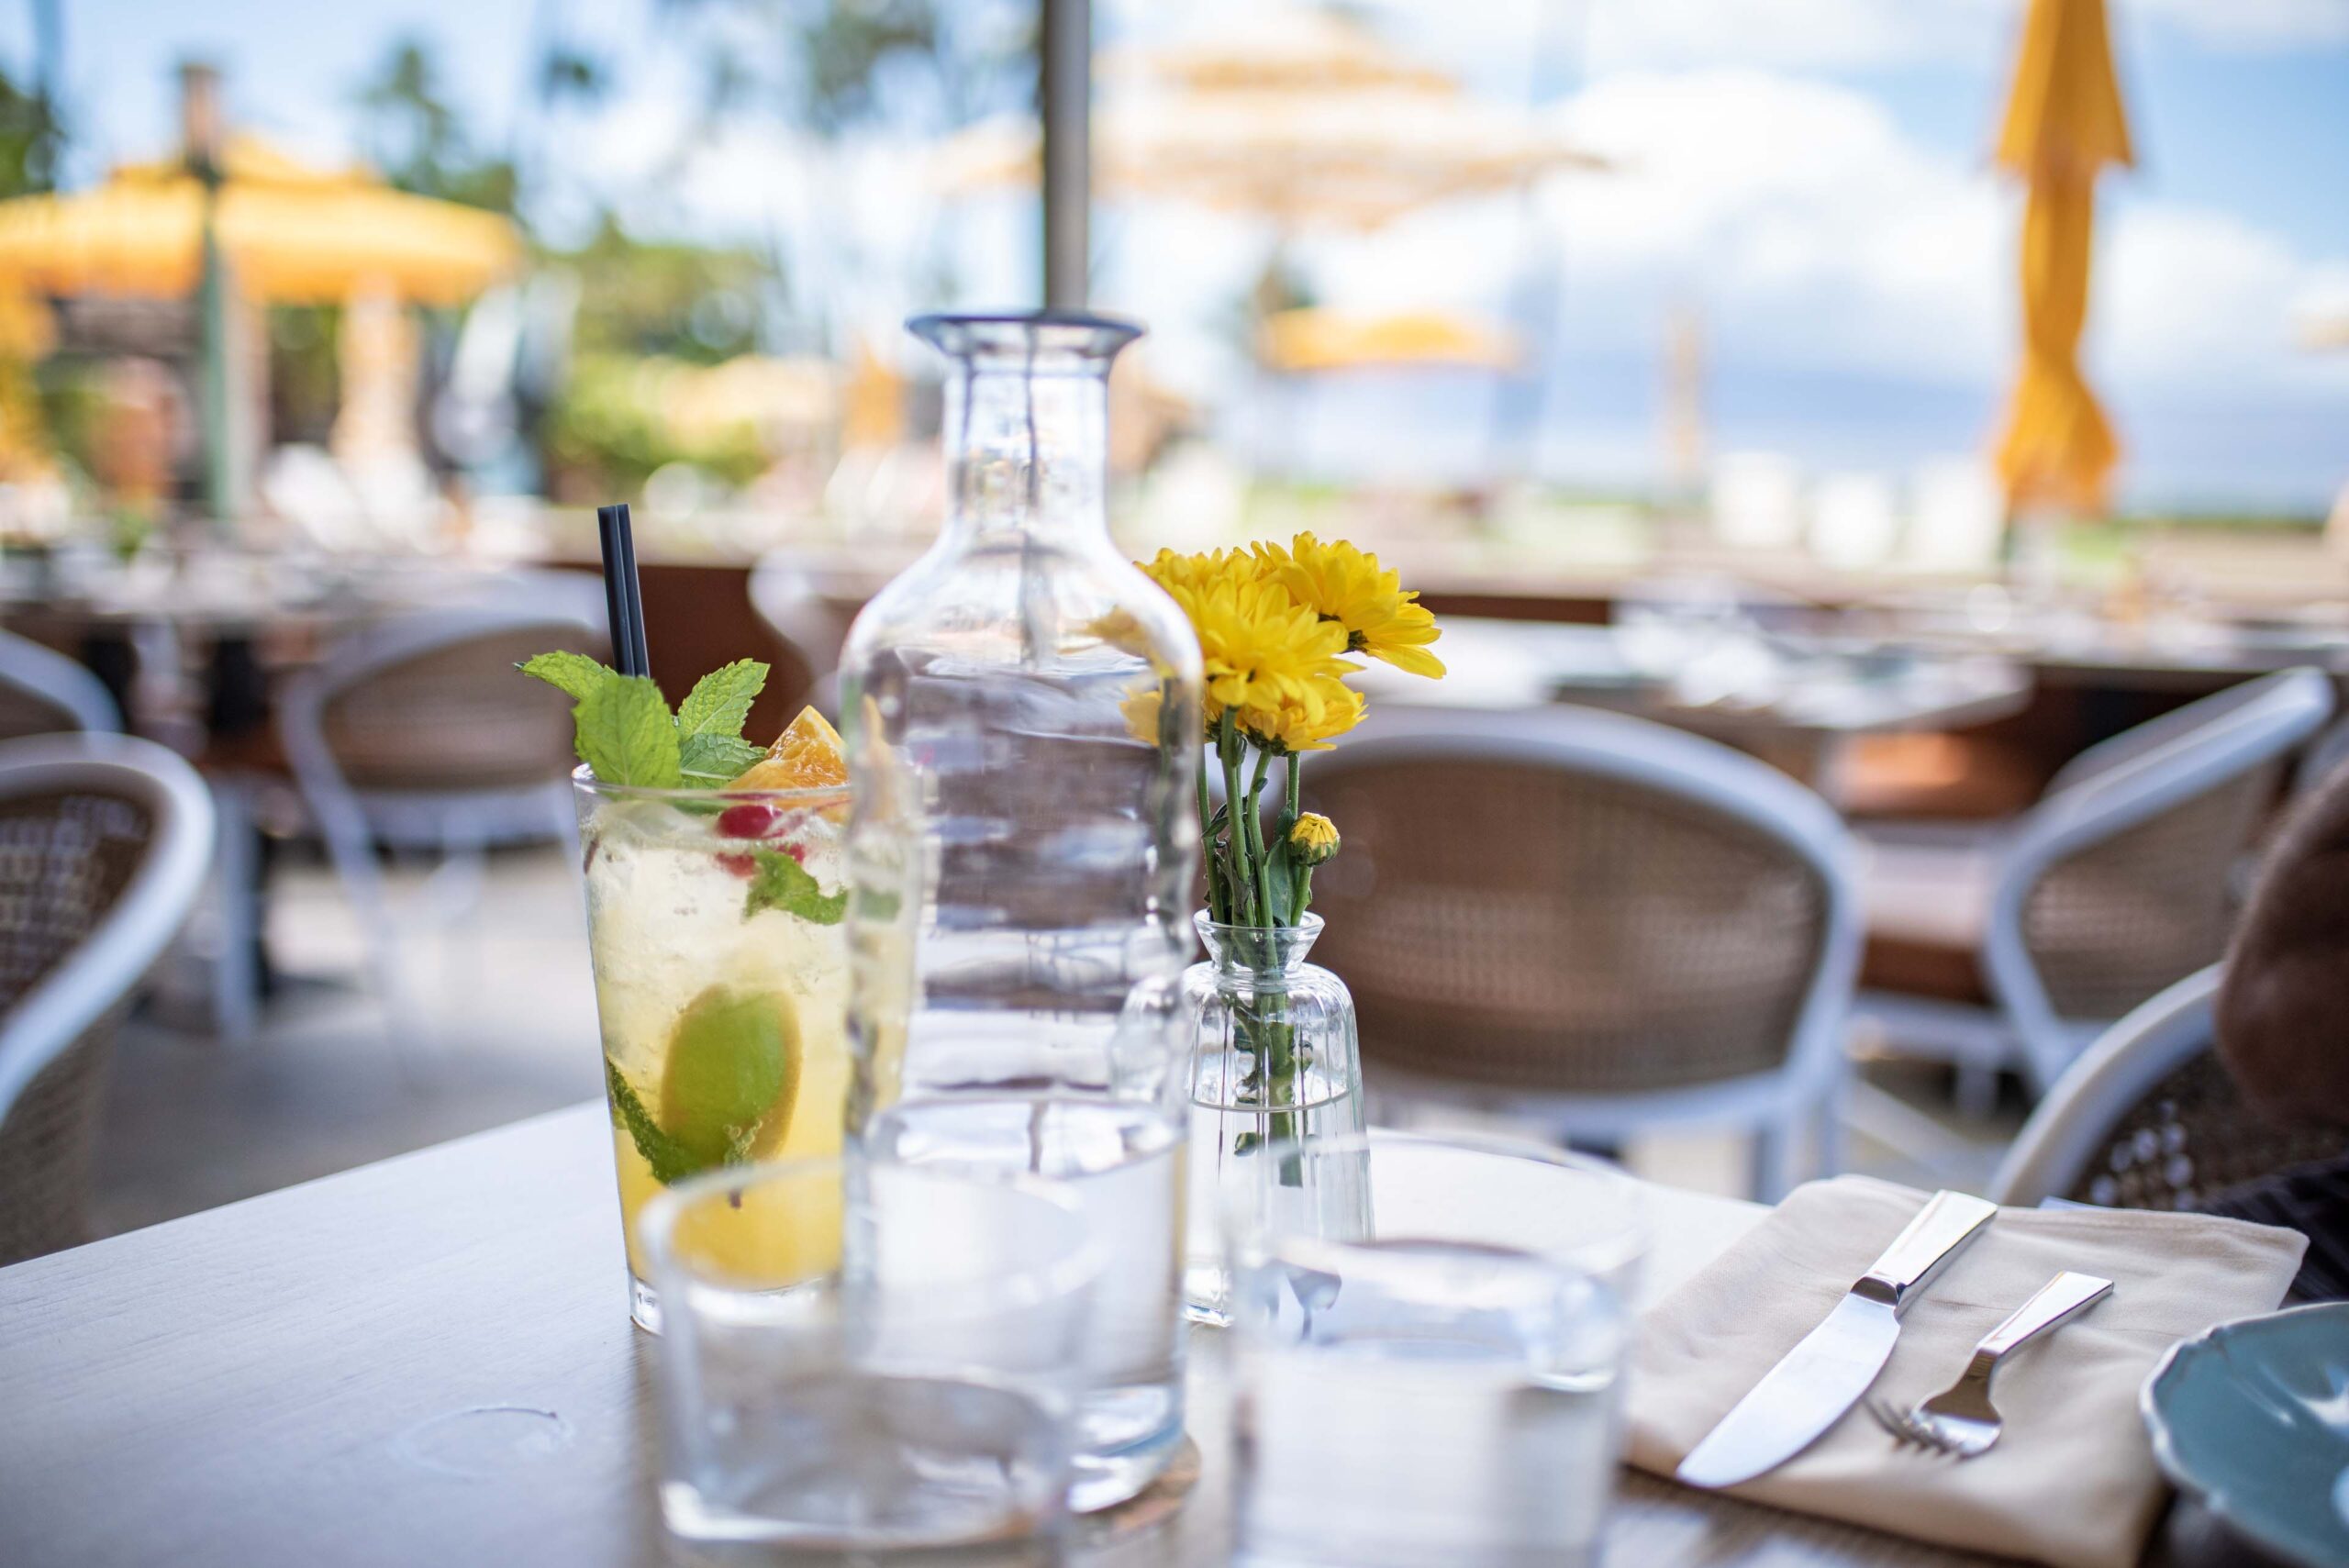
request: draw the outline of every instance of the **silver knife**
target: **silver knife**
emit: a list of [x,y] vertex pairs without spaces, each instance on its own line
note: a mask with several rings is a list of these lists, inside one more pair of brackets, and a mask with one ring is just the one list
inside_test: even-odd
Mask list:
[[1994,1217],[1997,1206],[1967,1195],[1943,1190],[1932,1196],[1824,1320],[1780,1360],[1682,1461],[1675,1473],[1679,1481],[1699,1487],[1725,1487],[1751,1480],[1798,1455],[1827,1430],[1867,1389],[1889,1356],[1898,1332],[1900,1313],[1948,1261]]

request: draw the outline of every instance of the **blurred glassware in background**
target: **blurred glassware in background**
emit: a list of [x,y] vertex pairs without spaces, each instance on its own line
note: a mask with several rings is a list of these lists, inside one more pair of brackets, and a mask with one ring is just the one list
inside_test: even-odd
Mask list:
[[1352,1568],[1417,1568],[1473,1562],[1482,1568],[1553,1568],[1594,1562],[1619,1452],[1621,1384],[1632,1326],[1630,1304],[1647,1239],[1640,1195],[1631,1178],[1605,1163],[1530,1144],[1379,1131],[1274,1151],[1254,1167],[1258,1182],[1276,1184],[1282,1162],[1329,1162],[1328,1183],[1364,1185],[1367,1203],[1351,1218],[1294,1210],[1253,1194],[1228,1209],[1237,1351],[1235,1449],[1239,1456],[1236,1561],[1258,1568],[1346,1563]]
[[[665,1307],[660,1348],[661,1506],[669,1530],[696,1561],[864,1565],[948,1551],[974,1568],[1050,1568],[1058,1556],[1085,1308],[1099,1266],[1075,1199],[1053,1184],[992,1171],[875,1165],[829,1157],[712,1172],[662,1192],[646,1207],[636,1234]],[[741,1210],[799,1211],[833,1227],[828,1246],[787,1257],[747,1258],[735,1241]]]

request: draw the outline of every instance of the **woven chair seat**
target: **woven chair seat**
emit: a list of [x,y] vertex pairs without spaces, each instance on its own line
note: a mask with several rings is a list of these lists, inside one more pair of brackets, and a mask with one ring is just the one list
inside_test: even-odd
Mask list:
[[1783,1065],[1825,935],[1826,893],[1811,866],[1754,828],[1675,795],[1587,773],[1484,758],[1357,768],[1308,796],[1343,825],[1345,850],[1317,879],[1315,906],[1329,922],[1316,956],[1346,980],[1357,1001],[1365,1059],[1448,1079],[1546,1094],[1613,1093],[1688,1087],[1769,1071]]
[[2282,778],[2280,760],[2243,773],[2225,783],[2052,865],[2024,899],[2021,933],[2059,1017],[2087,1019],[2117,1018],[2164,988],[2221,957],[2236,914],[2235,873]]
[[[0,1014],[6,1014],[90,937],[116,903],[144,860],[152,824],[149,813],[134,802],[89,791],[18,795],[0,802]],[[0,1265],[86,1240],[89,1172],[117,1008],[42,1070],[0,1121]]]
[[2161,1209],[2200,1208],[2227,1192],[2300,1165],[2349,1155],[2349,1130],[2310,1124],[2279,1124],[2245,1102],[2214,1053],[2204,1051],[2175,1069],[2119,1118],[2066,1195],[2105,1207]]
[[468,640],[389,665],[333,694],[325,709],[322,727],[336,764],[351,788],[371,791],[464,791],[527,787],[562,777],[574,761],[570,701],[559,690],[515,673],[510,666],[553,647],[600,654],[591,638],[562,628],[531,628]]

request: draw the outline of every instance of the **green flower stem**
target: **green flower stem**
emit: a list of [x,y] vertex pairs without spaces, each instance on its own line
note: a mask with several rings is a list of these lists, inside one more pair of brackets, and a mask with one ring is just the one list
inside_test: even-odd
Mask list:
[[[1303,755],[1293,751],[1286,756],[1284,769],[1285,806],[1279,827],[1280,837],[1285,840],[1291,835],[1301,817],[1301,773]],[[1300,924],[1309,905],[1312,867],[1294,861],[1291,866],[1291,890],[1290,907],[1293,922]]]
[[1221,880],[1216,873],[1215,862],[1217,851],[1213,831],[1209,781],[1206,760],[1202,754],[1196,771],[1196,802],[1203,850],[1208,861],[1207,889],[1210,917],[1216,923],[1229,923],[1228,904]]
[[1267,780],[1271,758],[1268,751],[1257,751],[1254,773],[1248,794],[1245,830],[1252,849],[1252,870],[1257,894],[1257,906],[1261,913],[1261,924],[1271,928],[1278,923],[1271,895],[1268,854],[1263,838],[1261,797]]
[[1242,795],[1239,783],[1240,742],[1231,711],[1227,707],[1220,717],[1218,751],[1224,778],[1227,817],[1225,869],[1227,887],[1227,918],[1230,923],[1258,924],[1253,906],[1253,884],[1247,867],[1248,841],[1241,823]]

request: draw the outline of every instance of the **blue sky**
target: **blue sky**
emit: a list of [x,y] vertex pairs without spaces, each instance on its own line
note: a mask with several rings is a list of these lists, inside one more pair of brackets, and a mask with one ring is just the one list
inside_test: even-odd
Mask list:
[[[1387,39],[1496,95],[1524,96],[1528,42],[1559,6],[1574,45],[1548,111],[1637,172],[1556,183],[1542,205],[1564,259],[1548,446],[1585,476],[1639,483],[1653,471],[1656,344],[1670,312],[1694,309],[1706,325],[1715,444],[1777,447],[1819,468],[1907,465],[1981,448],[2013,352],[2012,192],[1985,161],[2019,15],[2017,0],[1393,0],[1370,13]],[[2303,318],[2349,308],[2349,0],[2110,0],[2143,167],[2109,183],[2089,359],[2131,448],[2124,493],[2147,503],[2250,503],[2317,510],[2349,475],[2349,354],[2310,355],[2294,341]],[[350,93],[396,35],[421,32],[484,130],[504,137],[543,22],[614,54],[621,92],[607,114],[565,130],[570,201],[550,205],[550,222],[576,221],[587,195],[608,195],[640,221],[718,237],[810,228],[855,235],[859,264],[811,256],[802,273],[837,316],[876,339],[918,298],[918,268],[863,265],[872,256],[949,252],[965,294],[1008,303],[1031,285],[1033,211],[1017,198],[939,210],[902,147],[860,153],[849,187],[815,196],[785,130],[745,130],[678,169],[662,157],[692,105],[692,72],[651,0],[82,0],[68,7],[68,100],[85,139],[82,177],[169,140],[173,62],[195,52],[225,64],[236,117],[315,155],[347,152]],[[1177,384],[1243,408],[1210,324],[1261,262],[1267,237],[1244,223],[1142,207],[1104,215],[1104,295],[1159,326],[1154,364]],[[1513,208],[1468,203],[1415,217],[1368,239],[1309,237],[1297,252],[1332,303],[1497,309],[1511,295],[1520,231]],[[1240,25],[1249,6],[1101,0],[1108,38]],[[1434,384],[1394,392],[1392,418],[1460,423],[1481,400]],[[1314,462],[1345,467],[1383,422],[1358,396]],[[0,50],[19,65],[30,56],[25,8],[0,15]]]

